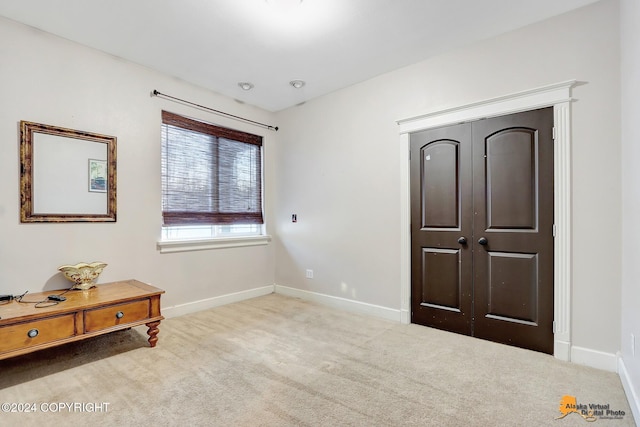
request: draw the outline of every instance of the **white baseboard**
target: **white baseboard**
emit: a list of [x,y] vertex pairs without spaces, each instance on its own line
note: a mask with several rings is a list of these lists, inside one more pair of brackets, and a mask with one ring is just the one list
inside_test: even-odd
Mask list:
[[618,366],[618,357],[614,354],[576,346],[571,346],[571,362],[587,366],[612,372],[617,372]]
[[357,313],[370,315],[394,321],[401,322],[401,311],[381,306],[361,302],[344,298],[308,291],[298,289],[279,285],[275,285],[275,292],[281,294],[299,298],[305,300],[317,302],[331,307]]
[[162,307],[162,314],[167,318],[175,317],[211,308],[220,306],[253,298],[270,294],[274,292],[274,285],[270,285],[262,287],[206,299],[187,303],[169,307]]
[[640,384],[636,384],[634,385],[631,379],[625,366],[624,361],[621,356],[618,360],[618,372],[628,401],[632,411],[632,414],[637,423],[640,422],[640,396],[636,392],[636,386],[640,386]]

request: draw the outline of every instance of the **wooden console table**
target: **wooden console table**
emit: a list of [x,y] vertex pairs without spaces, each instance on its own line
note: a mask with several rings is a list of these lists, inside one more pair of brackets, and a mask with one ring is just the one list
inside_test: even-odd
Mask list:
[[0,360],[63,344],[145,324],[148,328],[149,342],[151,347],[155,346],[158,340],[158,327],[162,318],[160,310],[160,298],[164,291],[136,280],[128,280],[98,285],[88,290],[59,290],[25,294],[24,301],[47,301],[49,295],[58,295],[63,293],[66,300],[47,307],[37,308],[35,304],[13,301],[0,305]]

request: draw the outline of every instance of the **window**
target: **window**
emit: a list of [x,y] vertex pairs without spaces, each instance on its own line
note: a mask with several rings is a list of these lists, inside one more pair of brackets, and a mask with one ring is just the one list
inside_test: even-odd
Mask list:
[[240,131],[224,128],[168,112],[162,111],[162,198],[163,240],[184,239],[196,239],[263,234],[262,191],[262,137]]

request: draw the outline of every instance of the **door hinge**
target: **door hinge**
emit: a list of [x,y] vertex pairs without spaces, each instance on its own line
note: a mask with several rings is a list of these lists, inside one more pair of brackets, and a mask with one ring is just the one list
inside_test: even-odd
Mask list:
[[556,325],[556,321],[553,321],[552,326],[552,332],[555,334],[557,331]]
[[552,127],[552,139],[555,140],[556,138],[556,128],[554,127]]
[[553,237],[556,237],[557,229],[556,224],[553,224],[552,229],[552,233]]

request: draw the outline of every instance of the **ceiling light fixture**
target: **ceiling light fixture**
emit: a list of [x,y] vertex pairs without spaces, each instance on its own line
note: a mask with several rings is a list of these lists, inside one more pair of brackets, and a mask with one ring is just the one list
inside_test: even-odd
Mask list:
[[246,91],[251,90],[254,86],[252,83],[248,82],[239,82],[238,85],[240,88]]
[[300,80],[292,80],[291,82],[290,80],[290,85],[297,89],[303,88],[302,87],[306,84],[304,81]]

